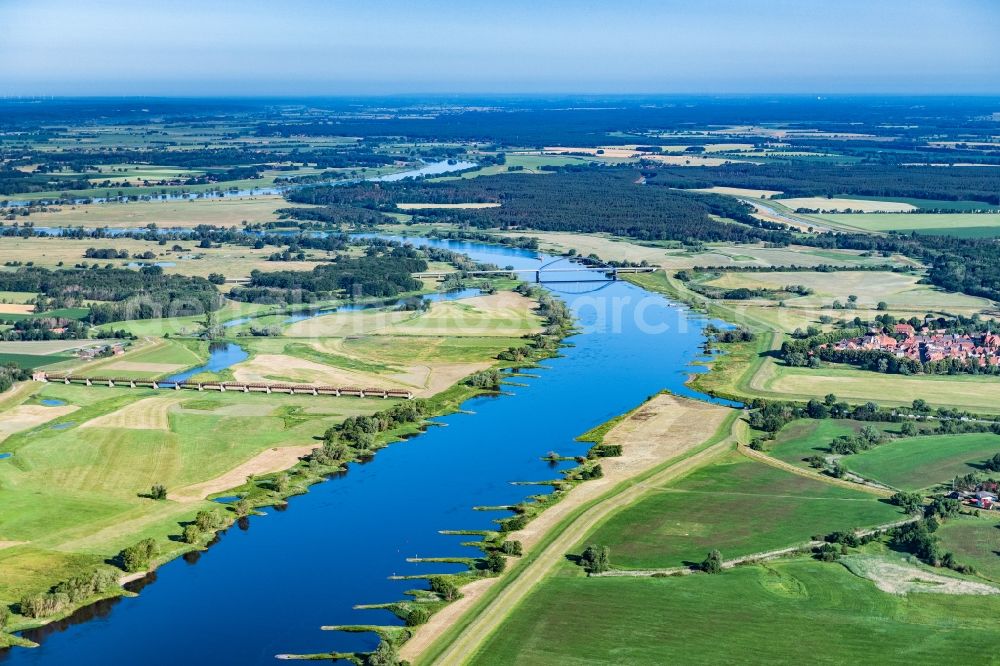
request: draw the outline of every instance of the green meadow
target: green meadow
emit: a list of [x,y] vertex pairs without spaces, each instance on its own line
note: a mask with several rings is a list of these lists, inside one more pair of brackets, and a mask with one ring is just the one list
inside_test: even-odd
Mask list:
[[276,447],[311,445],[326,428],[354,415],[371,414],[393,403],[379,399],[320,399],[310,396],[158,392],[147,389],[88,388],[76,385],[48,384],[30,402],[48,398],[60,400],[76,410],[26,428],[4,440],[2,447],[14,456],[0,462],[0,541],[24,542],[0,549],[0,605],[14,604],[25,593],[39,592],[79,572],[88,570],[145,536],[157,538],[165,555],[181,546],[163,537],[181,532],[180,523],[211,504],[206,501],[155,501],[142,496],[154,484],[163,484],[171,491],[215,479],[264,451]]
[[958,562],[972,564],[981,577],[1000,583],[1000,514],[985,513],[981,518],[964,517],[947,521],[941,526],[936,534],[940,539],[943,550],[953,552]]
[[1000,452],[1000,436],[986,433],[968,433],[970,434],[939,435],[900,439],[880,445],[867,451],[842,458],[842,463],[850,470],[861,476],[901,489],[916,490],[929,488],[937,484],[949,482],[953,477],[980,471],[982,462]]
[[908,666],[917,663],[990,663],[1000,640],[1000,596],[959,596],[927,594],[893,595],[880,592],[870,581],[857,577],[840,564],[800,559],[734,569],[719,575],[698,575],[664,578],[585,578],[567,568],[541,582],[507,618],[469,661],[478,666],[513,664],[524,666],[615,664],[823,664],[872,663]]
[[796,475],[733,453],[720,461],[697,470],[677,481],[653,489],[640,500],[608,518],[587,537],[586,542],[610,546],[612,563],[616,568],[638,569],[682,566],[700,562],[710,550],[719,549],[726,559],[799,544],[829,532],[890,522],[900,517],[898,509],[871,495]]

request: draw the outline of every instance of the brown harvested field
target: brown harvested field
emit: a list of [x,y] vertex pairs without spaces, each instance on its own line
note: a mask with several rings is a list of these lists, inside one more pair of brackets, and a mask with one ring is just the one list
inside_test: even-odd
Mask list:
[[40,355],[56,354],[62,352],[100,344],[100,341],[90,340],[51,340],[47,341],[0,341],[0,353],[15,354]]
[[886,212],[895,213],[912,211],[918,209],[914,205],[902,202],[864,200],[860,199],[814,197],[801,197],[777,200],[780,204],[792,210],[800,208],[815,209],[824,211],[843,212],[848,209],[865,213]]
[[38,405],[26,405],[22,404],[4,412],[0,416],[0,442],[11,435],[32,428],[76,411],[79,406],[71,405],[50,406]]
[[142,227],[152,223],[162,227],[191,227],[203,224],[223,226],[240,226],[243,221],[262,222],[277,220],[276,210],[289,204],[280,196],[261,195],[251,197],[189,200],[91,204],[61,207],[57,210],[43,213],[32,213],[30,220],[38,226]]
[[396,207],[403,210],[445,209],[483,209],[500,207],[501,203],[458,203],[448,204],[426,203],[397,203]]
[[35,306],[30,304],[20,304],[0,303],[0,314],[32,314],[35,310]]
[[104,366],[104,370],[111,371],[136,372],[151,373],[159,375],[176,372],[184,369],[189,366],[182,364],[158,363],[147,363],[127,361],[118,361]]
[[740,197],[764,199],[769,198],[782,193],[782,191],[766,190],[732,187],[714,186],[709,188],[694,189],[690,191],[721,194]]
[[366,311],[338,312],[297,322],[287,327],[282,334],[286,337],[314,338],[333,337],[342,337],[373,334],[383,332],[390,325],[417,316],[413,312],[378,310],[376,311]]
[[635,158],[637,154],[634,148],[615,146],[617,147],[575,147],[553,146],[548,146],[543,148],[543,153],[552,154],[585,154],[598,156],[598,150],[603,151],[599,156],[609,158]]
[[[265,271],[290,270],[306,271],[318,265],[317,261],[291,262],[277,262],[268,260],[275,247],[256,248],[228,245],[208,249],[198,248],[197,244],[184,241],[177,243],[186,249],[178,252],[171,251],[172,243],[162,247],[155,242],[122,238],[94,239],[77,239],[43,236],[28,238],[5,238],[0,245],[0,264],[12,261],[32,261],[37,266],[56,268],[59,263],[73,265],[84,260],[84,253],[89,248],[110,248],[127,251],[132,256],[150,251],[156,255],[151,261],[167,263],[163,272],[205,277],[212,272],[221,273],[227,277],[247,277],[253,269]],[[118,267],[124,266],[134,260],[119,259],[114,261],[98,260],[99,265],[111,264]],[[307,253],[321,259],[327,256],[323,251]]]
[[301,458],[312,452],[318,446],[314,445],[306,445],[274,448],[263,451],[244,463],[217,477],[200,483],[180,488],[168,494],[168,499],[184,503],[200,501],[213,494],[223,492],[243,484],[249,475],[263,475],[281,471],[290,468]]
[[651,154],[643,156],[646,159],[673,166],[706,166],[710,167],[719,166],[730,163],[743,162],[750,162],[753,160],[710,157],[695,154],[689,155],[670,155]]
[[112,412],[87,421],[79,427],[84,428],[123,428],[133,430],[158,430],[165,431],[169,430],[169,422],[168,413],[173,406],[181,402],[185,398],[175,395],[173,396],[156,396],[145,398]]
[[309,360],[282,354],[258,354],[249,360],[233,366],[233,374],[236,381],[243,382],[251,382],[286,381],[294,383],[348,387],[353,386],[378,385],[383,386],[392,382],[383,382],[377,385],[378,375],[343,369]]
[[462,336],[494,336],[511,337],[540,332],[542,328],[540,318],[532,312],[536,306],[535,301],[511,291],[502,291],[494,294],[453,301],[435,302],[428,311],[418,317],[402,320],[387,327],[386,332],[390,334]]
[[445,390],[466,376],[488,368],[493,362],[459,363],[444,362],[403,366],[394,372],[379,373],[345,369],[285,354],[259,354],[248,361],[234,366],[233,371],[236,381],[252,382],[285,381],[296,383],[345,387],[368,387],[409,389],[420,397],[428,397]]
[[[647,402],[609,432],[604,441],[623,444],[622,457],[602,459],[603,477],[579,485],[533,520],[524,530],[510,534],[510,538],[520,540],[527,550],[534,548],[545,534],[578,508],[598,498],[621,483],[693,449],[713,437],[731,412],[729,408],[661,393]],[[438,663],[460,663],[462,654],[472,654],[475,648],[499,623],[510,609],[554,567],[563,561],[565,554],[599,522],[618,509],[632,502],[645,491],[642,485],[633,485],[629,489],[596,504],[575,520],[553,541],[484,609],[451,645]],[[401,657],[413,661],[470,608],[499,578],[486,578],[462,587],[463,596],[432,616],[401,649]],[[660,475],[682,474],[701,457],[715,453],[713,447],[656,474],[653,478],[660,480]]]

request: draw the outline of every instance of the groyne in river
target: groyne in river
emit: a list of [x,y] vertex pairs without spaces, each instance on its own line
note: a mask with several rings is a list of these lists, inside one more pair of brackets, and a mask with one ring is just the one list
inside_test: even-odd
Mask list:
[[[286,510],[267,509],[263,516],[249,518],[247,529],[231,528],[209,550],[164,564],[138,596],[112,601],[81,611],[77,619],[25,633],[42,647],[0,651],[3,666],[126,663],[160,664],[201,663],[274,664],[275,655],[374,649],[378,639],[372,634],[321,632],[320,625],[400,623],[388,610],[353,610],[354,605],[402,600],[406,590],[422,586],[420,581],[391,580],[390,576],[458,571],[458,565],[407,562],[414,557],[478,557],[481,551],[461,544],[470,537],[440,534],[440,530],[491,529],[493,520],[508,514],[473,510],[476,505],[512,505],[547,488],[511,482],[553,480],[564,463],[551,464],[540,459],[551,450],[566,455],[583,454],[589,445],[573,441],[579,434],[634,407],[663,388],[682,395],[699,396],[683,384],[702,356],[704,315],[623,281],[603,283],[560,283],[551,287],[572,307],[582,332],[569,338],[561,355],[507,388],[507,395],[469,399],[461,412],[435,419],[441,426],[381,450],[370,463],[351,465],[347,472],[290,500]],[[476,243],[421,239],[399,239],[466,253],[477,261],[530,269],[557,259],[537,252]]]

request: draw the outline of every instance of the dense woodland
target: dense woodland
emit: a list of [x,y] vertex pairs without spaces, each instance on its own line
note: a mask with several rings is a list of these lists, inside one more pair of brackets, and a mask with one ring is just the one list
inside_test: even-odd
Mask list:
[[34,267],[25,267],[12,272],[0,272],[0,291],[22,291],[39,293],[48,298],[50,307],[63,307],[87,300],[104,301],[92,305],[88,319],[93,325],[129,319],[146,319],[200,314],[221,307],[222,300],[214,285],[205,278],[163,274],[162,269],[150,266],[137,271],[113,268],[69,269],[51,270]]
[[[632,169],[612,168],[560,169],[545,177],[525,174],[514,174],[441,182],[362,183],[345,187],[311,187],[289,193],[288,198],[294,202],[340,206],[351,205],[391,211],[398,202],[455,203],[468,202],[498,202],[502,207],[462,211],[459,215],[464,222],[480,228],[496,227],[558,231],[603,232],[645,240],[756,242],[789,242],[788,234],[750,216],[748,208],[731,198],[715,195],[697,194],[644,186],[642,174]],[[745,224],[733,224],[717,220],[710,216],[727,217]],[[443,215],[454,218],[456,211],[446,211]],[[434,216],[433,211],[423,211],[423,217]]]
[[414,291],[421,288],[422,282],[411,277],[411,273],[426,270],[428,264],[413,248],[396,246],[381,254],[370,253],[362,257],[338,256],[333,262],[315,267],[312,271],[276,271],[272,272],[252,271],[248,286],[234,287],[229,296],[236,300],[252,302],[312,302],[344,293],[351,297],[391,297],[407,291]]
[[701,188],[715,185],[781,191],[788,197],[851,195],[861,196],[921,198],[953,201],[971,200],[1000,205],[1000,167],[960,168],[905,166],[890,164],[860,164],[849,167],[811,162],[796,162],[788,164],[771,164],[759,165],[739,163],[713,167],[662,168],[650,172],[656,174],[649,183],[674,188]]

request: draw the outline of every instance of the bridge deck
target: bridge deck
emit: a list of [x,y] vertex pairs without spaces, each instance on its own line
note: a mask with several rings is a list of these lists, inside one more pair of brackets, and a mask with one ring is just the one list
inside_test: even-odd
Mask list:
[[144,379],[102,376],[79,376],[68,374],[51,374],[37,371],[33,376],[34,381],[47,382],[61,382],[67,384],[82,384],[88,386],[121,387],[137,388],[142,387],[176,390],[219,391],[219,392],[232,391],[248,393],[281,393],[313,395],[396,398],[412,399],[414,395],[408,389],[372,387],[344,387],[321,385],[268,382],[205,381],[201,382],[190,381],[174,382],[167,380]]

